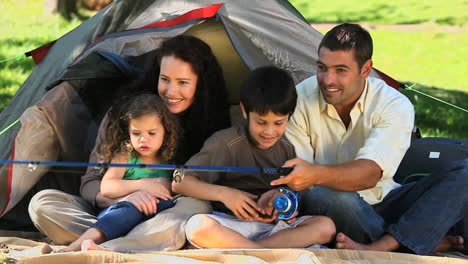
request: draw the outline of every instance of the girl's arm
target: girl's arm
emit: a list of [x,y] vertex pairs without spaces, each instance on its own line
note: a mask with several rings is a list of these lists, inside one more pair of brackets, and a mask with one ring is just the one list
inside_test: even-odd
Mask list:
[[[169,190],[170,184],[169,180],[153,179],[125,180],[123,179],[126,168],[116,167],[110,167],[105,173],[101,183],[101,192],[102,196],[113,199],[120,198],[128,195],[137,191],[146,191],[152,194],[153,196],[164,199],[169,199],[171,198]],[[113,158],[111,162],[114,163],[127,164],[128,160],[126,155],[118,154]]]

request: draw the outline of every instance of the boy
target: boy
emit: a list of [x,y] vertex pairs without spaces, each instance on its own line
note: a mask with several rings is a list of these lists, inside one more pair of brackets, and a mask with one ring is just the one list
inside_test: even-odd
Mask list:
[[[315,244],[324,244],[330,242],[335,233],[335,227],[330,218],[322,216],[303,216],[291,219],[285,222],[272,223],[278,215],[277,211],[269,218],[264,215],[273,211],[272,204],[274,197],[281,194],[278,190],[270,186],[271,177],[259,174],[215,172],[197,172],[187,171],[181,184],[173,182],[172,187],[174,191],[191,197],[212,201],[214,212],[210,214],[202,214],[193,216],[186,225],[187,238],[194,246],[204,248],[260,248],[305,247]],[[277,168],[287,160],[295,157],[294,148],[283,136],[287,123],[296,106],[297,96],[294,82],[287,72],[276,67],[266,66],[252,71],[246,80],[241,91],[240,106],[247,123],[217,132],[206,141],[201,151],[190,159],[185,165],[198,165]]]

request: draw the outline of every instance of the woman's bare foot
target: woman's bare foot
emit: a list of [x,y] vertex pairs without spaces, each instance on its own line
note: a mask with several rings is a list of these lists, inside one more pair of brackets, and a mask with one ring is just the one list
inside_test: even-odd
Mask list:
[[464,248],[464,239],[460,236],[446,236],[445,238],[440,241],[440,242],[433,251],[434,253],[437,252],[443,252],[456,251],[463,250]]
[[68,246],[64,248],[57,250],[53,251],[53,253],[62,253],[67,252],[80,251],[81,247],[82,246],[78,243],[75,243],[76,241],[72,243]]
[[92,240],[90,239],[86,239],[88,240],[84,240],[81,245],[81,251],[95,250],[110,251],[111,251],[110,249],[103,247],[97,244]]

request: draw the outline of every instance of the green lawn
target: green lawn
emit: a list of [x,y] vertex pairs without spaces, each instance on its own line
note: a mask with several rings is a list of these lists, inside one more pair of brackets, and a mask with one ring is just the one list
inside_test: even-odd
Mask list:
[[427,0],[423,1],[419,0],[395,0],[391,1],[375,0],[362,1],[358,0],[289,0],[302,14],[308,21],[315,23],[358,22],[368,22],[374,24],[412,24],[428,22],[432,22],[443,25],[467,25],[468,19],[468,1],[464,0]]
[[[351,0],[324,1],[320,0],[292,0],[291,2],[310,22],[325,22],[334,23],[346,21],[357,21],[365,23],[373,36],[375,45],[374,66],[401,81],[417,84],[416,88],[468,109],[468,65],[465,61],[468,56],[468,11],[468,1],[464,0],[441,1],[429,0],[424,2],[415,0],[373,1],[366,1],[364,6],[363,1]],[[1,0],[0,5],[2,12],[2,23],[0,27],[0,61],[14,57],[59,37],[77,26],[81,21],[75,20],[68,22],[57,16],[44,15],[44,1],[22,0]],[[405,92],[413,102],[417,111],[416,121],[421,128],[424,136],[442,136],[468,139],[468,117],[466,113],[450,108],[432,100],[424,98],[411,92]],[[0,110],[6,106],[16,91],[30,73],[34,66],[31,58],[0,63]],[[424,22],[423,26],[416,29],[399,29],[379,25],[416,23]]]

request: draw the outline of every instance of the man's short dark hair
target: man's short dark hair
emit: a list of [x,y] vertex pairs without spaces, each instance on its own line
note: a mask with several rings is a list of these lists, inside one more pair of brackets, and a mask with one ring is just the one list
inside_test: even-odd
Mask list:
[[336,51],[341,50],[347,51],[353,49],[355,54],[355,58],[360,68],[364,65],[364,63],[372,58],[373,50],[373,42],[369,32],[357,24],[344,23],[336,26],[326,33],[322,39],[319,45],[319,51],[323,46],[332,51]]
[[278,115],[290,115],[293,113],[297,103],[297,94],[294,81],[290,74],[287,71],[275,66],[262,66],[252,71],[247,77],[242,87],[240,95],[240,100],[242,103],[247,114],[251,112],[255,112],[261,115],[265,115],[270,111]]

